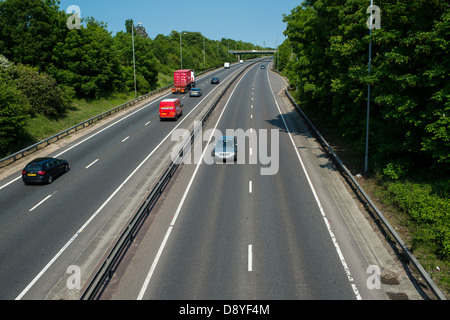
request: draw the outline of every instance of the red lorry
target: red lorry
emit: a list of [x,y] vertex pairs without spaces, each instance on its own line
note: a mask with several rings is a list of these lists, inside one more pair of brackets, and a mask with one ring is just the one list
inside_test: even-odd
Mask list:
[[194,70],[190,70],[186,69],[187,70],[176,70],[174,73],[174,85],[172,88],[172,93],[184,93],[188,92],[191,88],[195,86],[195,79]]

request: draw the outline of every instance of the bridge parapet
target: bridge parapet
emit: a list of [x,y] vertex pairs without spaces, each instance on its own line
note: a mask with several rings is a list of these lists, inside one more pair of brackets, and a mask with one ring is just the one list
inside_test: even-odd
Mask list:
[[276,50],[231,50],[228,52],[236,55],[249,54],[275,54],[276,52]]

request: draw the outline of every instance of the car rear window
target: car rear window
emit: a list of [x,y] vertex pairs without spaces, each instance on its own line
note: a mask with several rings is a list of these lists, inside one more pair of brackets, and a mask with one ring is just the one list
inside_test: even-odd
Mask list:
[[28,171],[37,171],[35,170],[39,171],[42,170],[43,166],[40,164],[30,164],[26,166],[25,170]]

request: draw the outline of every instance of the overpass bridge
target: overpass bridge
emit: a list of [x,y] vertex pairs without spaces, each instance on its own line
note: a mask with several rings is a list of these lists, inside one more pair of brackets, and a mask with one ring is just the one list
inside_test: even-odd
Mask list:
[[276,50],[270,49],[268,50],[231,50],[228,52],[238,56],[240,58],[241,55],[250,54],[272,54],[272,55],[276,53]]

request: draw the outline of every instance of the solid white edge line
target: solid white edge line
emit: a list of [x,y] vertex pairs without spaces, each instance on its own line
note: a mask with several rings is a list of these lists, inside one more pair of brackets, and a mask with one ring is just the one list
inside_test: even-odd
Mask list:
[[19,177],[15,178],[9,182],[0,187],[0,191],[1,190],[11,184],[20,179],[22,176],[17,176]]
[[[147,290],[155,269],[159,261],[161,255],[164,249],[170,234],[173,228],[183,205],[192,185],[196,175],[202,162],[207,149],[206,147],[201,156],[200,160],[197,164],[193,174],[187,186],[178,206],[163,240],[160,246],[151,266],[138,295],[137,300],[142,300],[146,290]],[[240,82],[251,68],[245,72],[245,73],[234,88],[223,109],[208,140],[207,145],[209,145],[215,131],[227,107],[229,102]]]
[[[66,249],[88,225],[98,214],[106,205],[118,192],[123,186],[140,168],[153,154],[163,143],[183,122],[209,95],[215,91],[217,87],[216,87],[196,105],[173,129],[138,166],[122,183],[100,207],[71,238],[57,253],[41,271],[36,276],[16,298],[15,300],[20,300],[31,288],[50,267]],[[94,136],[126,118],[132,115],[130,114],[121,119],[98,132],[80,142],[56,156],[57,157],[78,145],[88,140]],[[132,113],[133,114],[149,106],[153,102]],[[226,79],[238,71],[239,69],[229,75]]]
[[330,236],[338,254],[340,260],[343,266],[347,276],[357,300],[362,300],[356,285],[352,276],[349,269],[345,259],[341,251],[338,243],[329,223],[318,196],[310,178],[308,173],[293,139],[291,132],[288,127],[280,108],[275,96],[269,77],[269,73],[267,73],[267,77],[271,92],[275,102],[280,115],[290,139],[298,158],[307,180],[316,202],[318,206]]

